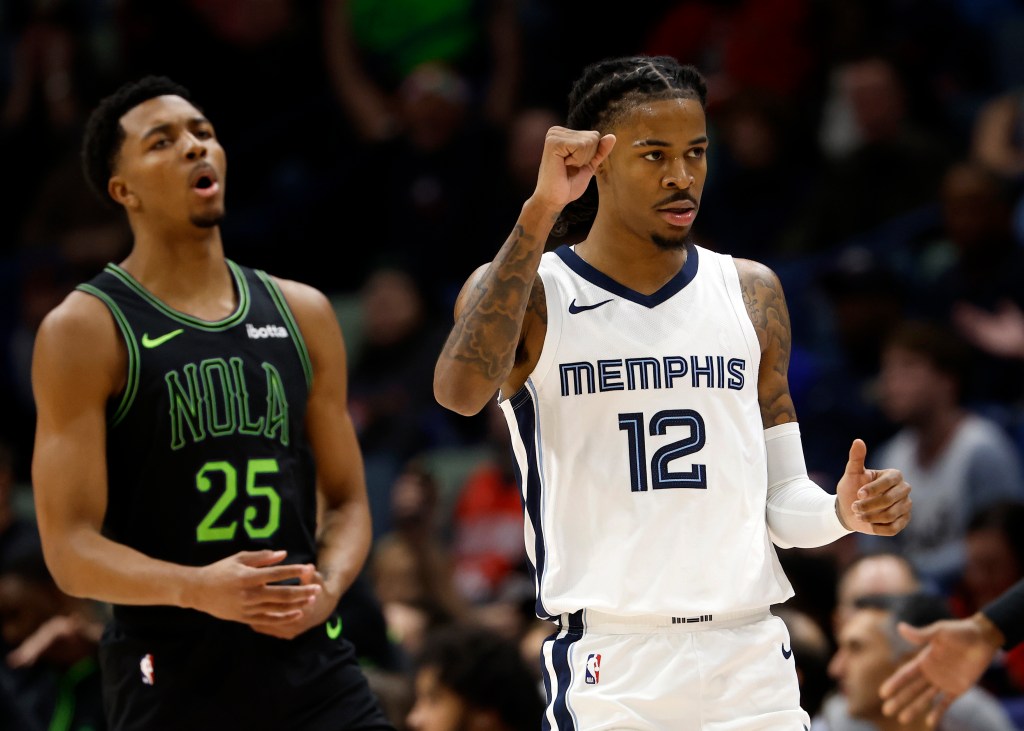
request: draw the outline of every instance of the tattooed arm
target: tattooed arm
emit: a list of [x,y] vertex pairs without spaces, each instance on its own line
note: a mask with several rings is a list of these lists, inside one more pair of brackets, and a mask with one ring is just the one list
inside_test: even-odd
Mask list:
[[788,371],[791,348],[791,328],[788,310],[780,281],[775,273],[767,266],[750,260],[736,259],[745,307],[756,331],[761,349],[761,359],[758,377],[758,393],[763,427],[767,429],[773,426],[798,420],[789,390]]
[[545,295],[537,271],[546,240],[561,210],[583,193],[595,171],[614,145],[615,137],[591,131],[577,131],[555,126],[548,130],[534,194],[525,202],[514,229],[492,262],[477,269],[464,285],[456,303],[454,325],[435,366],[434,396],[442,406],[464,415],[477,414],[500,387],[504,393],[512,393],[520,387],[537,362],[546,327]]
[[776,274],[766,266],[749,260],[735,259],[745,306],[757,334],[762,352],[758,378],[758,396],[768,455],[768,500],[767,519],[774,542],[783,547],[824,545],[850,530],[877,535],[893,535],[901,530],[910,519],[910,487],[897,469],[874,470],[865,467],[867,445],[860,439],[853,439],[844,473],[835,489],[835,500],[807,477],[795,410],[788,384],[788,371],[791,349],[791,326],[782,286]]

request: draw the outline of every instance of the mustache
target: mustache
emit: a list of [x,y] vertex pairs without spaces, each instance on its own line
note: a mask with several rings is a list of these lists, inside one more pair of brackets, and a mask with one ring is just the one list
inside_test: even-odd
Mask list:
[[673,203],[681,201],[690,201],[695,207],[699,207],[699,202],[694,196],[687,191],[683,190],[679,190],[674,192],[666,198],[658,202],[655,206],[657,208],[661,208]]

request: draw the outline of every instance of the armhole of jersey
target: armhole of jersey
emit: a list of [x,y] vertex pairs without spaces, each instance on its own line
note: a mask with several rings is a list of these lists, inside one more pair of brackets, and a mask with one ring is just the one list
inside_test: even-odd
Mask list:
[[[538,273],[544,285],[544,289],[547,313],[547,320],[541,352],[533,372],[527,378],[535,383],[543,381],[553,364],[564,321],[558,278],[550,269],[542,266]],[[560,260],[556,259],[555,264],[562,267]]]
[[[715,254],[721,270],[727,291],[730,296],[733,306],[734,314],[737,318],[744,333],[754,366],[753,373],[758,374],[761,354],[760,345],[756,331],[745,307],[739,273],[734,258],[728,255]],[[701,251],[702,258],[708,258],[708,253]]]
[[253,270],[268,290],[291,335],[301,362],[308,388],[312,388],[312,365],[305,341],[283,294],[276,282],[262,270]]
[[120,400],[110,420],[114,427],[121,422],[130,408],[138,391],[139,379],[139,351],[138,344],[125,316],[119,307],[109,295],[90,284],[86,283],[78,286],[79,290],[97,297],[107,306],[124,339],[127,352],[127,371],[125,388]]

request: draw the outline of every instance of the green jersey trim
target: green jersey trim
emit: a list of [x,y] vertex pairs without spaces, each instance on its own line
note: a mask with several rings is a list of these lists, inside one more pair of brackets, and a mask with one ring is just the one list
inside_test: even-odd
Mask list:
[[139,383],[139,346],[124,314],[114,300],[105,293],[92,285],[85,283],[78,285],[77,289],[97,297],[106,304],[124,337],[128,354],[127,375],[125,389],[123,394],[112,418],[112,424],[117,425],[123,419],[133,402],[137,394]]
[[107,263],[105,271],[116,277],[154,307],[173,320],[206,331],[218,331],[230,328],[246,317],[251,304],[247,282],[236,264],[230,260],[226,260],[234,279],[240,302],[234,312],[222,320],[211,322],[178,311],[168,306],[143,287],[137,280],[117,264]]
[[287,328],[291,334],[304,371],[308,388],[312,388],[312,365],[305,341],[284,296],[276,282],[263,270],[254,270],[256,274],[264,283],[285,323]]

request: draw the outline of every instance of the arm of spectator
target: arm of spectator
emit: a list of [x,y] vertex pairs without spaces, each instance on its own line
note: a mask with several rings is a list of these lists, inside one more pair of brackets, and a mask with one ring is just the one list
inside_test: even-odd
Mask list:
[[357,131],[365,141],[374,142],[386,141],[396,135],[399,124],[393,99],[365,73],[349,20],[349,0],[327,0],[323,5],[323,45],[328,74],[334,91]]
[[984,104],[978,112],[972,133],[972,150],[977,158],[1002,175],[1014,177],[1024,172],[1024,148],[1015,143],[1015,129],[1022,106],[1021,97],[1024,91],[1015,91],[997,97]]
[[51,617],[17,647],[7,655],[7,662],[10,668],[28,667],[34,665],[41,659],[45,658],[59,665],[69,666],[78,660],[94,653],[98,647],[103,628],[103,622],[87,618],[76,613]]
[[955,325],[962,335],[973,344],[994,355],[999,357],[1024,359],[1024,312],[1014,302],[1004,301],[994,314],[983,309],[965,302],[957,303],[953,309],[952,318]]

